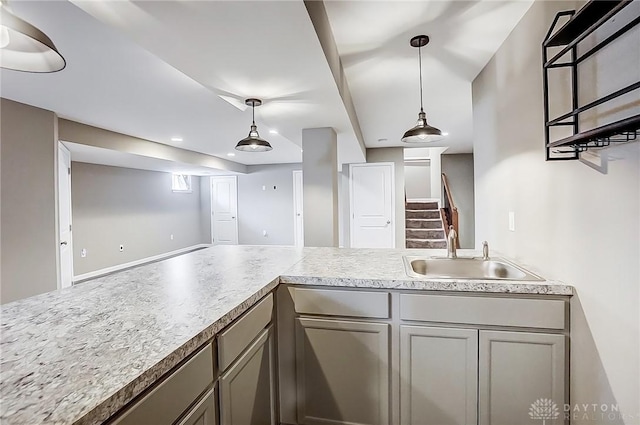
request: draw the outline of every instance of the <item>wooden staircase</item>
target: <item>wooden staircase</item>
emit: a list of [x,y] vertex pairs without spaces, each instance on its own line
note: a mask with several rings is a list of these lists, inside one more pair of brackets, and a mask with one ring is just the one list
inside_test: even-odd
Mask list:
[[406,221],[406,248],[441,249],[446,247],[446,239],[440,212],[437,202],[407,202],[405,215]]

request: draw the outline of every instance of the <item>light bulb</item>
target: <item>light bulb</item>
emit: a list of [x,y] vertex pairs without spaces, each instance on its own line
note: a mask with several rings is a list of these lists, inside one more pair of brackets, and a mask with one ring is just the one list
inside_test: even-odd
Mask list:
[[8,29],[6,26],[2,25],[1,27],[0,25],[0,49],[3,48],[7,47],[10,43],[10,38]]
[[428,137],[427,136],[426,134],[422,134],[418,135],[418,138],[422,140],[424,140]]

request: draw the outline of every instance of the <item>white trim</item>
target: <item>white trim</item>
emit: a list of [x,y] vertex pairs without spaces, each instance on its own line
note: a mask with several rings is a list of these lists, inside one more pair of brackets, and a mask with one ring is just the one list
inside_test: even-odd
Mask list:
[[[300,189],[299,195],[296,190],[296,177],[298,174],[302,177],[302,170],[292,170],[293,186],[293,207],[294,229],[294,242],[293,246],[300,247],[304,246],[304,221],[302,230],[303,238],[301,246],[297,242],[298,224],[297,215],[297,207],[296,205],[297,195],[303,196],[303,185]],[[304,220],[304,211],[302,211],[303,217]]]
[[[72,214],[71,170],[72,161],[70,150],[60,141],[58,141],[57,157],[56,164],[56,191],[55,195],[56,209],[56,218],[55,222],[56,234],[56,251],[57,289],[63,289],[62,274],[62,259],[60,253],[61,240],[60,239],[60,211],[61,207],[60,202],[60,191],[62,184],[67,185],[66,190],[68,191],[69,203],[68,209],[69,213],[69,224],[71,227],[69,231],[69,237],[67,242],[70,255],[69,261],[70,261],[71,272],[73,275],[73,237]],[[61,182],[59,177],[60,169],[60,161],[63,161],[62,155],[68,160],[67,166],[69,171],[65,181]],[[72,275],[70,286],[73,285],[74,279]]]
[[434,202],[440,205],[440,200],[436,198],[407,198],[407,202]]
[[193,251],[203,248],[211,247],[211,244],[197,244],[169,252],[121,264],[78,275],[73,277],[73,283],[74,285],[83,281],[102,276],[133,267],[165,259]]

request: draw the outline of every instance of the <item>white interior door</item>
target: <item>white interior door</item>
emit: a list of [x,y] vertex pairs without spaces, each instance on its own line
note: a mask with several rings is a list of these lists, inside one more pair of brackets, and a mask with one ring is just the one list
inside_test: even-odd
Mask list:
[[63,288],[71,286],[73,281],[73,260],[72,237],[71,185],[71,160],[70,153],[66,147],[59,142],[58,159],[58,196],[59,238],[59,250],[60,272],[59,287]]
[[394,163],[376,163],[374,164],[350,164],[350,195],[351,217],[350,234],[351,248],[395,248]]
[[212,243],[218,245],[234,245],[238,244],[237,205],[237,180],[236,176],[226,176],[224,177],[211,177],[211,184],[212,225]]
[[304,226],[303,203],[303,177],[302,170],[294,170],[293,175],[294,208],[294,245],[300,247],[304,246]]

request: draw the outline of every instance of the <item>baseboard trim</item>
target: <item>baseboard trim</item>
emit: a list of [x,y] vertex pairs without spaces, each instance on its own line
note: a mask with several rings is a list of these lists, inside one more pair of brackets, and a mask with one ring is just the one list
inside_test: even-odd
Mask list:
[[107,275],[120,271],[141,265],[163,260],[183,254],[212,246],[211,244],[198,244],[161,254],[121,264],[74,276],[72,283],[74,285],[88,280]]

